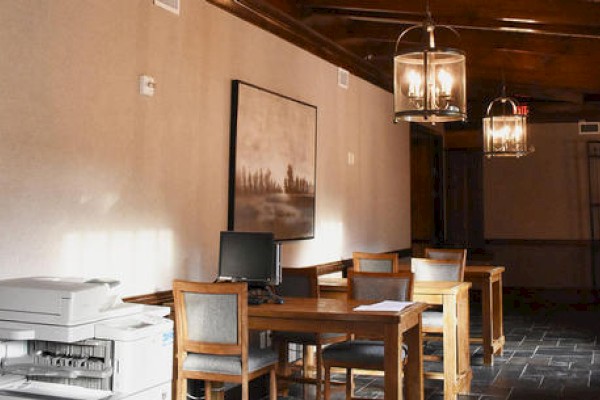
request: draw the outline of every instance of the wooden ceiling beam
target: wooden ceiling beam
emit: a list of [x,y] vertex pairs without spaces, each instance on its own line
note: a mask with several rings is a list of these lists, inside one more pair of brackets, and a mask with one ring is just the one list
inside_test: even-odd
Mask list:
[[[581,92],[574,89],[554,87],[547,85],[542,86],[529,83],[522,83],[510,82],[510,84],[506,84],[506,95],[528,101],[561,102],[575,104],[583,104],[583,97]],[[468,80],[467,85],[467,92],[474,97],[483,99],[486,104],[494,98],[501,94],[502,82],[501,76],[496,79],[478,79],[474,78]]]
[[[487,0],[483,5],[480,1],[466,0],[455,0],[451,2],[444,0],[430,0],[430,10],[435,20],[457,17],[457,9],[466,20],[475,21],[479,20],[494,21],[532,21],[537,24],[548,24],[582,26],[597,26],[600,16],[600,4],[596,2],[567,0],[556,0],[552,1],[542,0],[515,1],[503,0]],[[363,12],[379,12],[398,13],[425,17],[425,2],[385,0],[304,0],[299,4],[314,12],[325,10],[343,10]]]
[[[461,31],[459,39],[445,29],[436,30],[436,42],[444,44],[448,43],[454,46],[468,50],[470,48],[506,48],[520,50],[535,49],[541,53],[545,53],[569,56],[570,55],[587,55],[596,51],[600,52],[600,36],[596,39],[590,39],[567,37],[555,37],[543,35],[533,35],[520,32],[496,31],[485,31],[469,30]],[[359,21],[336,19],[337,23],[325,27],[321,32],[336,42],[340,43],[349,38],[358,38],[380,42],[387,41],[393,45],[406,25]],[[407,38],[407,39],[418,40],[418,33]],[[346,21],[340,25],[341,20]]]

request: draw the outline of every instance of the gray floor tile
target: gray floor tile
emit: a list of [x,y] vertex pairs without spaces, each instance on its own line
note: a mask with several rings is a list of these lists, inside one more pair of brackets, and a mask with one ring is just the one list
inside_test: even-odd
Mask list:
[[[470,349],[473,378],[470,394],[459,395],[458,400],[600,400],[600,344],[596,335],[600,332],[600,324],[598,311],[579,312],[554,312],[550,310],[543,310],[531,315],[521,315],[516,310],[505,310],[505,317],[504,321],[506,341],[504,353],[494,358],[494,366],[483,366],[483,353],[480,345],[472,345]],[[356,376],[356,395],[379,399],[383,399],[383,377]],[[425,400],[443,400],[443,382],[425,380]],[[314,400],[314,386],[313,385],[304,395],[300,390],[290,390],[290,397],[281,400]],[[432,342],[426,345],[424,352],[430,354],[443,354],[441,343]],[[341,400],[345,399],[344,386],[334,385],[331,400]],[[481,332],[480,316],[476,314],[471,318],[474,325],[472,332]],[[441,370],[440,363],[425,363],[425,370]]]

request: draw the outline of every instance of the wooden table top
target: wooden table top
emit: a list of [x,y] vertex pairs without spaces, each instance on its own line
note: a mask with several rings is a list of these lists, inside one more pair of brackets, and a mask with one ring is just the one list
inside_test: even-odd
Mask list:
[[472,277],[489,276],[498,275],[502,274],[505,270],[505,266],[498,266],[476,265],[467,265],[465,268],[465,277]]
[[[489,265],[471,265],[467,264],[465,267],[465,277],[470,276],[496,275],[505,272],[505,266]],[[412,259],[408,258],[401,258],[400,261],[400,265],[405,266],[410,265]]]
[[405,315],[417,313],[421,312],[427,308],[426,304],[417,302],[398,312],[393,312],[353,311],[355,307],[362,304],[371,304],[375,302],[371,301],[347,301],[334,299],[298,298],[285,298],[284,304],[273,304],[267,303],[256,306],[248,306],[248,317],[267,317],[279,318],[283,317],[291,319],[296,318],[329,321],[350,321],[354,322],[363,321],[390,323],[398,323]]
[[[414,292],[421,294],[455,294],[462,290],[468,289],[473,285],[469,282],[431,281],[428,282],[416,281],[414,283]],[[347,278],[332,278],[320,277],[318,281],[320,286],[325,287],[329,290],[337,290],[334,288],[339,288],[340,291],[345,291],[347,288]]]

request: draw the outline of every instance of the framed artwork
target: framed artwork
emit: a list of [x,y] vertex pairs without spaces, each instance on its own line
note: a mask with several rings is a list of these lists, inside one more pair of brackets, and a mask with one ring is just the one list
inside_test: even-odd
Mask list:
[[232,85],[228,229],[238,231],[273,232],[277,241],[314,238],[315,208],[316,149],[317,107],[238,80],[233,80]]

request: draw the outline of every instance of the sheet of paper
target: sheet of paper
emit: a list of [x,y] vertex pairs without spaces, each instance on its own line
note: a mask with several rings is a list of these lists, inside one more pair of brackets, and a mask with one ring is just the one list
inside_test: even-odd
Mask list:
[[367,305],[362,305],[354,308],[354,311],[393,311],[397,312],[415,303],[412,302],[406,302],[386,300],[384,301]]
[[105,400],[111,398],[112,392],[108,391],[91,389],[63,384],[32,381],[19,382],[0,388],[0,400],[16,398],[21,399],[53,399],[76,400]]

